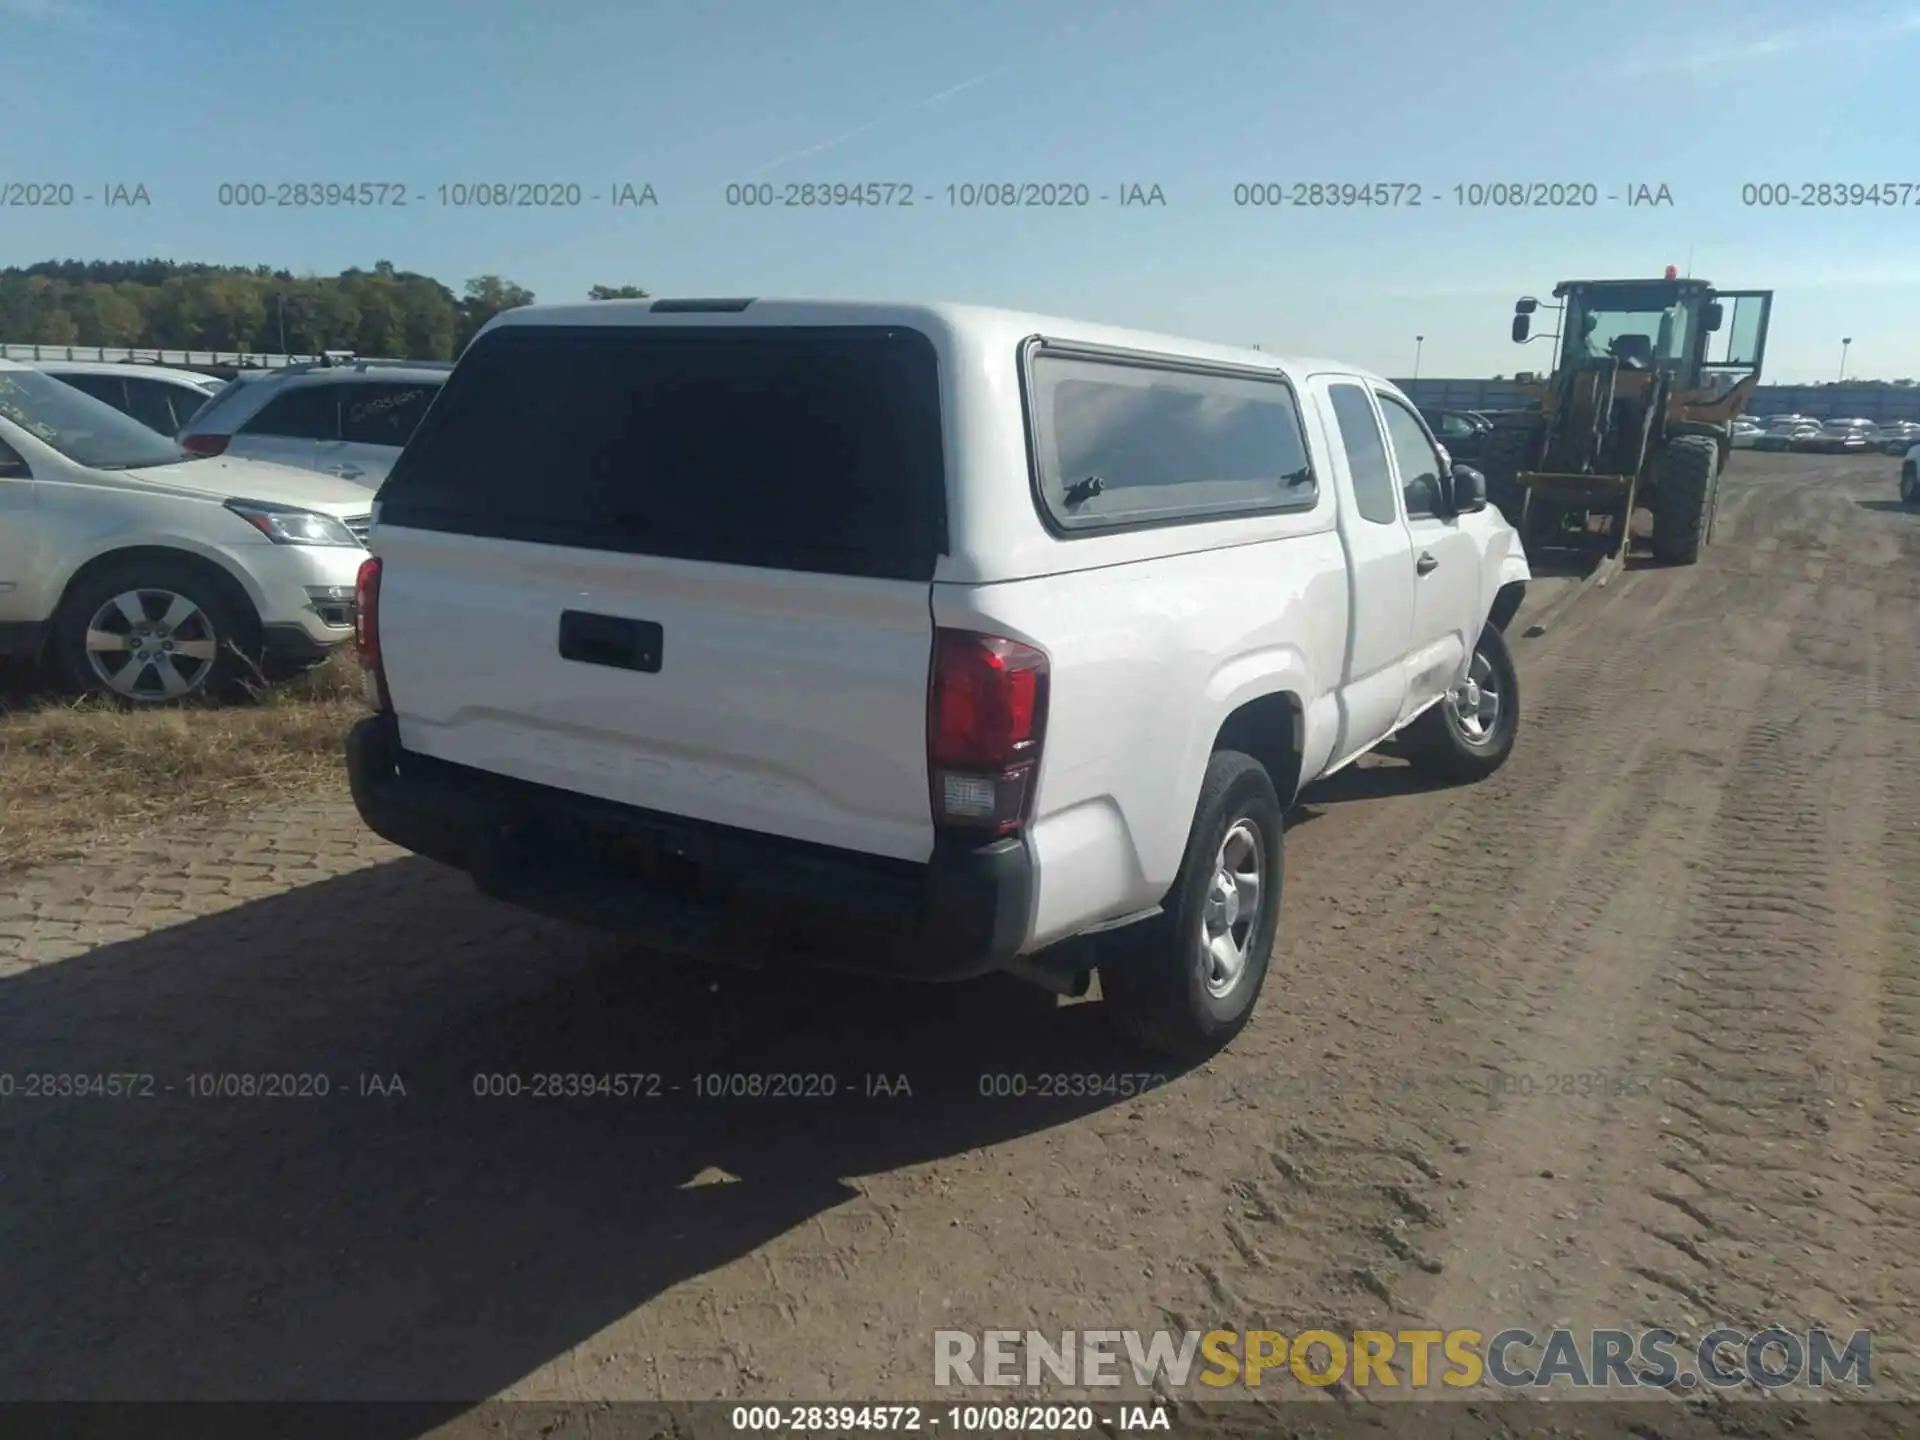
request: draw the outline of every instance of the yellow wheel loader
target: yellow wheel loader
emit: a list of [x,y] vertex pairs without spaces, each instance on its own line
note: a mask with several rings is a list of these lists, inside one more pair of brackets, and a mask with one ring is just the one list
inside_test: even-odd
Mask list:
[[[1554,288],[1552,306],[1527,297],[1517,302],[1510,332],[1515,343],[1548,337],[1558,342],[1553,374],[1521,388],[1534,408],[1505,412],[1485,442],[1483,465],[1490,497],[1521,531],[1528,550],[1601,546],[1601,566],[1609,572],[1624,560],[1638,508],[1651,514],[1650,549],[1658,561],[1695,564],[1711,539],[1721,477],[1731,452],[1731,427],[1759,384],[1772,303],[1771,291],[1723,291],[1667,268],[1664,279],[1564,281]],[[1559,313],[1560,327],[1552,336],[1532,336],[1533,317],[1542,310]]]

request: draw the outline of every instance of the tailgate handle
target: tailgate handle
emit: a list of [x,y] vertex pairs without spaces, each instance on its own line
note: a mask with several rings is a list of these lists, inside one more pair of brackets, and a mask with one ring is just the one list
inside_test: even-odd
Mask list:
[[661,669],[664,634],[659,623],[573,610],[562,611],[559,627],[559,654],[565,660],[656,674]]

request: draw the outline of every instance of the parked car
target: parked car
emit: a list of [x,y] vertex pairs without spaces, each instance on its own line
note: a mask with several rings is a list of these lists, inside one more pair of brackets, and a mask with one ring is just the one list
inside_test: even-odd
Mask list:
[[180,433],[180,442],[198,455],[235,455],[320,471],[377,489],[452,367],[444,363],[349,360],[320,362],[271,371],[245,372],[227,385]]
[[1908,449],[1920,441],[1920,423],[1905,421],[1896,421],[1880,426],[1878,438],[1878,447],[1889,455],[1904,456]]
[[1802,448],[1801,443],[1809,437],[1818,436],[1821,431],[1820,424],[1812,421],[1792,421],[1771,425],[1755,440],[1753,448],[1760,451],[1783,452]]
[[1745,420],[1735,420],[1731,426],[1730,443],[1732,449],[1749,449],[1756,448],[1761,437],[1766,433],[1763,427],[1757,423]]
[[1916,443],[1907,452],[1902,462],[1899,485],[1900,498],[1907,504],[1920,504],[1920,443]]
[[1789,448],[1804,452],[1836,455],[1866,453],[1875,448],[1876,427],[1869,422],[1852,419],[1837,419],[1795,433]]
[[338,479],[270,464],[196,456],[120,411],[38,370],[0,360],[0,653],[48,662],[73,686],[144,704],[226,691],[259,666],[267,672],[315,663],[352,638],[354,586],[369,520],[367,492]]
[[142,422],[154,431],[171,437],[187,424],[220,388],[221,381],[196,372],[128,362],[47,360],[21,362],[87,393]]
[[1262,985],[1278,920],[1283,814],[1301,788],[1393,738],[1421,774],[1467,781],[1500,768],[1519,726],[1517,677],[1504,637],[1529,577],[1520,542],[1470,468],[1451,469],[1413,405],[1390,382],[1362,371],[1052,318],[961,306],[739,300],[526,307],[497,316],[474,341],[386,483],[360,587],[361,648],[378,711],[350,732],[347,770],[364,822],[400,846],[469,871],[486,894],[711,958],[762,958],[942,981],[998,970],[1078,994],[1097,965],[1108,1012],[1134,1035],[1182,1055],[1217,1049],[1244,1025]]
[[1472,464],[1481,458],[1486,436],[1491,430],[1491,423],[1480,419],[1467,412],[1422,408],[1420,413],[1430,429],[1446,448],[1450,458],[1461,463]]

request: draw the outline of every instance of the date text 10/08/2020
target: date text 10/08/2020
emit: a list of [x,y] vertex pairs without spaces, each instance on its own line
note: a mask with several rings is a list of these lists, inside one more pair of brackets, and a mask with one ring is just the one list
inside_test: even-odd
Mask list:
[[360,181],[228,182],[216,187],[215,202],[224,209],[393,209],[427,206],[460,209],[577,209],[589,204],[614,208],[659,208],[660,199],[652,183],[619,179],[589,187],[573,181],[504,181],[479,179],[440,183],[425,189],[394,181]]
[[1624,208],[1671,208],[1676,204],[1672,187],[1664,182],[1601,183],[1572,181],[1479,181],[1440,186],[1398,181],[1294,181],[1270,180],[1242,182],[1232,188],[1232,202],[1236,207],[1264,209],[1331,208],[1389,209],[1449,207],[1460,209],[1577,209],[1616,206]]
[[1168,195],[1163,184],[1148,181],[1094,182],[1067,180],[1038,182],[989,180],[928,186],[902,181],[834,182],[741,182],[725,185],[722,199],[729,208],[750,210],[947,208],[952,209],[1075,209],[1099,207],[1168,209]]
[[794,1403],[733,1406],[728,1418],[734,1432],[802,1434],[848,1434],[858,1431],[882,1431],[1008,1434],[1013,1433],[1071,1434],[1122,1431],[1168,1431],[1172,1428],[1166,1404],[1091,1405],[1085,1404],[966,1404],[935,1407],[911,1404],[868,1404]]

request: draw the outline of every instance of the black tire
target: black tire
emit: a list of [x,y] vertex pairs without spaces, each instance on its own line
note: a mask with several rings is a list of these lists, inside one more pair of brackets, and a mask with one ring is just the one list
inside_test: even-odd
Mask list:
[[1650,545],[1655,558],[1667,564],[1688,565],[1697,563],[1708,542],[1718,464],[1718,448],[1710,438],[1683,434],[1668,441],[1658,461],[1654,492],[1648,502],[1654,520]]
[[[1249,755],[1223,750],[1210,757],[1183,861],[1160,916],[1102,938],[1103,958],[1098,970],[1105,1013],[1128,1038],[1155,1050],[1187,1060],[1204,1059],[1229,1043],[1249,1020],[1265,980],[1276,933],[1284,871],[1282,810],[1267,770]],[[1210,921],[1209,906],[1225,844],[1244,825],[1257,837],[1262,853],[1253,858],[1261,884],[1239,948],[1245,963],[1228,988],[1216,989],[1213,955],[1203,941]],[[1226,923],[1229,936],[1240,933],[1238,918]]]
[[1510,520],[1520,532],[1523,546],[1538,549],[1567,546],[1567,510],[1560,503],[1547,497],[1544,492],[1536,491],[1527,501],[1522,511],[1517,512]]
[[1482,701],[1490,689],[1495,702],[1490,715],[1483,706],[1477,713],[1477,730],[1452,696],[1425,711],[1402,734],[1400,748],[1414,770],[1427,778],[1452,783],[1477,781],[1494,773],[1506,762],[1516,742],[1520,720],[1520,686],[1511,653],[1501,632],[1490,624],[1483,628],[1471,662],[1472,678],[1481,689]]
[[1899,494],[1902,502],[1909,505],[1920,503],[1920,474],[1917,470],[1916,463],[1908,460],[1902,466],[1899,485]]
[[[241,693],[258,670],[248,657],[256,644],[257,619],[232,598],[232,590],[193,561],[140,557],[110,563],[84,576],[69,589],[53,621],[49,659],[63,682],[82,693],[96,694],[133,706],[173,703],[206,698],[225,699]],[[171,596],[184,599],[193,612],[179,628],[160,638],[142,638],[142,646],[159,645],[166,659],[159,664],[145,663],[126,688],[117,688],[111,679],[135,663],[138,654],[129,649],[121,661],[104,660],[98,669],[90,657],[88,634],[93,619],[122,596],[136,596],[149,621],[164,621]],[[131,636],[135,627],[117,608],[109,623]],[[184,689],[162,684],[163,668],[171,670]]]
[[1540,428],[1537,418],[1524,421],[1509,420],[1496,426],[1486,437],[1482,451],[1481,463],[1476,466],[1486,478],[1489,502],[1501,511],[1510,524],[1518,524],[1526,495],[1516,478],[1519,473],[1531,467]]
[[1716,474],[1724,472],[1730,460],[1732,445],[1731,424],[1722,425],[1701,421],[1680,421],[1669,427],[1668,436],[1675,438],[1685,435],[1700,436],[1712,440],[1716,447]]

